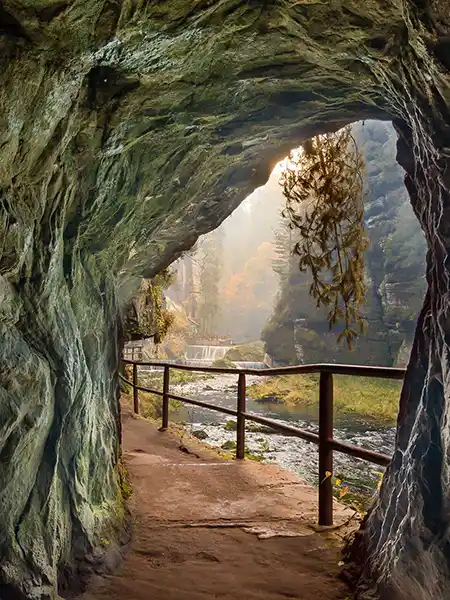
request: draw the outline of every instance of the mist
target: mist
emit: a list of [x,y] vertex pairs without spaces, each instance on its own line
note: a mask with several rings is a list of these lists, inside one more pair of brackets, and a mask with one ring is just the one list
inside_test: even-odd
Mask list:
[[214,231],[199,240],[194,250],[173,265],[178,274],[177,283],[167,291],[168,297],[185,307],[187,314],[198,324],[197,333],[204,340],[220,339],[227,343],[239,344],[263,340],[268,354],[279,364],[335,360],[344,362],[389,365],[400,364],[408,354],[418,308],[421,304],[425,286],[423,261],[425,241],[408,199],[403,179],[403,171],[396,162],[396,134],[390,122],[367,121],[354,124],[353,133],[366,160],[367,192],[364,201],[365,223],[370,242],[366,257],[366,273],[367,295],[363,312],[368,324],[367,334],[357,342],[355,353],[336,341],[339,330],[329,332],[326,310],[318,310],[314,300],[309,297],[310,281],[307,274],[300,273],[293,252],[297,232],[290,231],[286,219],[282,217],[285,201],[280,183],[280,164],[275,168],[266,184],[258,188]]

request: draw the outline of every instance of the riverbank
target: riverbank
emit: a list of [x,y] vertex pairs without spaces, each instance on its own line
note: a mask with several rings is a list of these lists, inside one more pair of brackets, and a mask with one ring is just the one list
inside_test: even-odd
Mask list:
[[[298,438],[284,435],[274,430],[247,422],[246,433],[246,443],[247,457],[262,462],[275,463],[296,474],[315,487],[318,481],[318,454],[316,446]],[[200,407],[171,401],[169,420],[170,424],[177,423],[181,432],[184,428],[204,443],[230,455],[234,455],[236,440],[235,421],[225,414]],[[382,470],[377,465],[335,452],[333,474],[336,481],[335,496],[359,512],[364,512],[376,492]],[[386,454],[391,454],[395,437],[395,428],[362,416],[355,412],[335,410],[334,437],[341,441]],[[172,378],[171,392],[226,408],[235,409],[237,394],[237,375],[205,375],[189,374],[186,382],[186,372],[179,371],[184,382],[176,384],[178,377]],[[247,411],[317,433],[318,421],[318,404],[296,404],[288,405],[282,402],[266,401],[247,396]],[[153,419],[160,425],[162,397],[149,395],[140,392],[139,397],[142,416]],[[162,389],[162,372],[142,373],[141,384],[157,389]],[[248,387],[261,383],[261,377],[248,375],[247,379]],[[309,381],[311,391],[317,393],[319,382],[313,379]],[[291,377],[290,390],[294,388],[295,380]]]
[[[373,378],[336,375],[332,378],[334,382],[334,407],[336,412],[354,414],[384,425],[394,425],[397,415],[401,386],[401,382]],[[304,406],[318,409],[319,399],[319,375],[285,375],[268,379],[250,386],[247,391],[248,396],[258,402],[269,402],[282,403],[288,407],[295,407]]]
[[[144,418],[153,419],[159,419],[162,414],[162,400],[160,395],[139,391],[140,410],[141,414]],[[170,386],[181,386],[210,379],[211,375],[190,372],[173,368],[170,371]],[[139,374],[139,385],[158,391],[163,391],[163,371],[151,371]],[[176,411],[181,407],[181,403],[174,400],[169,400],[169,406],[171,411]]]

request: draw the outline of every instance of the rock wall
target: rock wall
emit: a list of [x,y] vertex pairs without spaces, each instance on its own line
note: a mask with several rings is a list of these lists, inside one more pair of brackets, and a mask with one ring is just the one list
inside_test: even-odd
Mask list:
[[[386,0],[310,2],[215,0],[157,2],[92,0],[57,3],[47,0],[4,0],[0,6],[0,295],[0,448],[1,454],[0,487],[0,576],[4,600],[52,598],[76,572],[76,566],[88,555],[101,557],[101,532],[121,516],[116,469],[119,447],[117,386],[121,308],[137,289],[141,277],[151,277],[193,244],[198,235],[216,227],[246,195],[267,179],[271,166],[305,138],[363,118],[396,118],[405,143],[401,160],[409,174],[415,209],[432,247],[428,270],[431,299],[427,309],[437,342],[430,343],[430,332],[419,352],[433,353],[433,384],[429,376],[429,362],[411,363],[415,386],[424,386],[425,401],[405,395],[404,417],[409,424],[420,410],[420,430],[404,429],[400,442],[405,459],[431,437],[438,452],[447,453],[447,437],[436,436],[435,421],[444,423],[448,413],[442,390],[447,384],[446,337],[449,329],[444,299],[448,296],[446,219],[449,187],[444,171],[448,165],[448,9],[445,1]],[[395,521],[382,505],[372,529],[373,546],[382,557],[367,580],[383,587],[399,581],[410,557],[404,543],[418,532],[403,504],[396,517],[405,517],[410,529],[392,546],[383,534]],[[422,469],[405,470],[397,460],[383,490],[384,499],[396,495],[405,478],[415,483],[409,506],[418,510],[430,505]],[[437,483],[443,522],[425,523],[427,540],[445,530],[447,463],[438,463],[430,483]],[[436,579],[427,597],[444,598]],[[437,567],[443,581],[448,581],[447,565],[441,561]],[[427,552],[424,544],[417,549],[417,561]]]

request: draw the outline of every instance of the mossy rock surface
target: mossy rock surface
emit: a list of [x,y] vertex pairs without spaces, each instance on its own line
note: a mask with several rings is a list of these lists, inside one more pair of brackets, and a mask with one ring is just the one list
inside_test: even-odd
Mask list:
[[236,364],[225,356],[225,357],[217,359],[211,364],[212,367],[234,369],[236,368]]
[[233,346],[226,352],[225,358],[231,361],[235,361],[262,362],[265,356],[264,344],[261,342],[256,342],[252,343]]

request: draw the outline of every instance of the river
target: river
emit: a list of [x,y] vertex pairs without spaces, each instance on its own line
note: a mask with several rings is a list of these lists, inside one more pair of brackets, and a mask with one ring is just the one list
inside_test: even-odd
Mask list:
[[[293,471],[313,485],[318,484],[318,450],[316,445],[294,437],[287,436],[247,422],[247,429],[257,429],[246,433],[246,444],[251,452],[257,454],[266,462],[275,462],[287,469]],[[383,468],[338,452],[334,452],[334,476],[343,481],[335,491],[338,495],[348,489],[343,499],[350,503],[367,505],[367,500],[375,493]],[[395,428],[380,427],[356,417],[347,415],[335,415],[334,437],[339,440],[390,455],[393,449],[395,434]],[[232,418],[227,415],[201,408],[186,405],[172,413],[170,417],[172,421],[185,424],[187,428],[198,435],[206,436],[204,442],[216,447],[221,447],[227,442],[235,442],[236,432],[225,428],[225,424]],[[221,406],[235,409],[237,394],[237,377],[233,375],[220,375],[204,380],[196,381],[173,387],[176,393]],[[305,406],[290,407],[270,402],[260,402],[247,397],[247,411],[252,412],[311,431],[318,432],[318,415],[316,408]],[[247,386],[257,381],[256,377],[247,376]],[[361,501],[360,495],[366,499]]]

